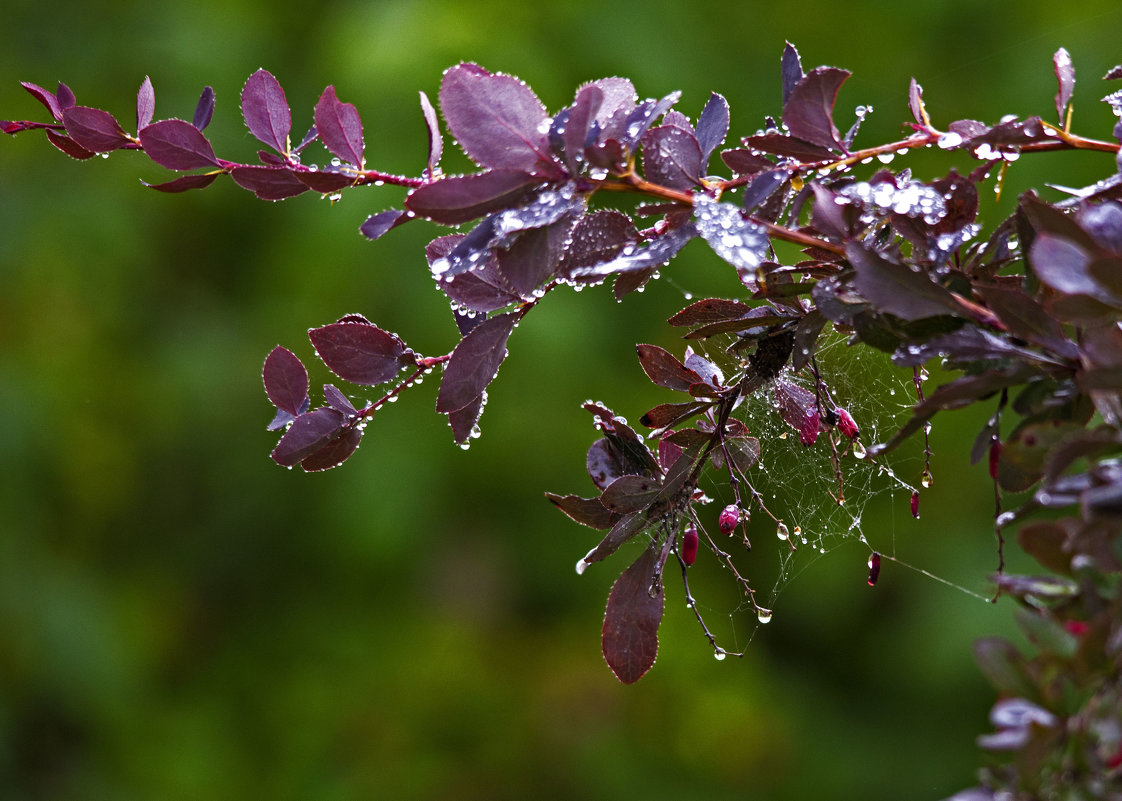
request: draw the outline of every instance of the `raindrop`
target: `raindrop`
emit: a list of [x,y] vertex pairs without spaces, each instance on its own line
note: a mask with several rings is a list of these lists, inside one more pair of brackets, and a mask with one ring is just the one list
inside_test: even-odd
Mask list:
[[1006,511],[997,516],[995,520],[995,524],[998,528],[1002,528],[1014,521],[1015,517],[1015,513],[1011,511]]
[[576,564],[575,570],[578,575],[583,575],[590,563],[583,558],[581,558]]
[[888,164],[892,162],[895,156],[895,153],[882,153],[877,155],[877,159],[883,164]]
[[714,654],[714,658],[718,661],[722,661],[726,659],[727,653],[722,649],[718,648]]
[[777,528],[777,538],[781,540],[788,540],[789,536],[789,531],[787,526],[783,522],[779,522]]
[[929,470],[925,470],[921,477],[921,485],[925,488],[930,488],[933,484],[933,477]]
[[961,135],[955,132],[949,132],[940,136],[937,143],[941,149],[951,149],[957,147],[962,144],[963,138]]
[[757,615],[758,619],[761,624],[766,624],[771,622],[772,618],[772,612],[773,611],[761,608],[757,610]]

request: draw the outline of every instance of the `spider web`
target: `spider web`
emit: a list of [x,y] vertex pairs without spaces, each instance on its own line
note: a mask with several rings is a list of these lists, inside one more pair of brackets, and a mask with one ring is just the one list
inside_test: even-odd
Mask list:
[[[721,644],[722,635],[716,631],[719,658],[747,647],[760,626],[744,631],[744,620],[768,624],[787,585],[818,560],[843,546],[870,559],[873,553],[985,601],[986,597],[896,558],[896,519],[911,521],[911,501],[916,492],[922,497],[926,461],[924,435],[919,433],[894,452],[871,460],[864,453],[864,447],[888,440],[909,418],[918,396],[913,371],[893,366],[887,355],[862,346],[849,347],[844,336],[831,331],[822,335],[814,363],[832,401],[849,412],[860,429],[859,439],[853,443],[836,428],[822,432],[813,445],[803,446],[799,434],[779,416],[773,384],[759,389],[736,413],[760,442],[760,461],[744,474],[750,487],[740,484],[741,499],[751,514],[751,522],[727,538],[707,524],[708,533],[720,548],[728,552],[755,595],[740,595],[729,615],[733,642]],[[725,473],[713,476],[711,485],[704,488],[718,509],[734,500]],[[793,383],[813,392],[815,381],[810,365],[795,375],[787,369],[776,380]],[[709,612],[723,612],[710,596],[713,586],[708,582],[690,590],[697,603],[705,603]],[[878,521],[891,514],[893,525],[866,537],[864,514],[872,508]],[[752,545],[748,553],[738,541],[744,534]]]

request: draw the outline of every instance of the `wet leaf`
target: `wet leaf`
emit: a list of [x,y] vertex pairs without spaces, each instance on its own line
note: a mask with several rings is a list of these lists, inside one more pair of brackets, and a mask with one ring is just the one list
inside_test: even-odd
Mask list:
[[186,175],[168,182],[153,184],[142,181],[145,186],[166,193],[175,193],[204,188],[214,182],[221,173],[216,171],[210,173]]
[[730,121],[730,115],[728,102],[721,94],[712,93],[698,120],[696,132],[697,141],[701,149],[701,171],[706,170],[712,153],[721,145],[728,133]]
[[721,160],[737,175],[752,175],[775,167],[775,163],[763,156],[759,155],[748,149],[738,148],[721,151]]
[[487,320],[464,337],[454,350],[441,381],[436,407],[439,413],[451,413],[472,404],[481,397],[488,384],[494,379],[502,362],[508,354],[506,344],[515,324],[521,315],[517,313],[507,313]]
[[99,109],[82,106],[74,106],[63,111],[62,117],[68,135],[83,148],[95,152],[108,152],[130,144],[130,140],[115,118],[107,112]]
[[435,171],[442,157],[443,145],[443,138],[440,128],[437,113],[426,93],[420,90],[419,95],[422,113],[425,121],[428,138],[428,152],[427,167],[430,174]]
[[298,416],[282,437],[271,456],[278,464],[289,467],[294,466],[315,453],[341,435],[346,423],[345,415],[330,407],[321,407]]
[[610,483],[601,496],[600,500],[604,507],[615,513],[624,514],[645,510],[656,500],[661,490],[660,482],[648,476],[630,474],[621,476]]
[[[301,181],[288,168],[250,165],[236,167],[231,170],[230,174],[235,183],[243,188],[254,192],[257,197],[264,200],[281,200],[301,194],[310,188]],[[150,126],[146,131],[156,126]]]
[[259,140],[283,155],[288,152],[288,138],[291,131],[291,114],[283,89],[275,77],[265,69],[258,69],[247,81],[242,90],[241,99],[243,118],[250,132]]
[[696,229],[718,256],[739,270],[754,272],[764,260],[770,241],[764,229],[744,217],[740,209],[731,203],[717,202],[698,194],[694,208]]
[[1065,48],[1060,47],[1053,56],[1054,71],[1059,85],[1059,90],[1055,97],[1055,104],[1058,120],[1061,125],[1065,125],[1065,114],[1073,93],[1075,82],[1075,74],[1071,56]]
[[278,408],[288,412],[295,417],[306,411],[308,400],[309,379],[307,371],[301,360],[289,350],[278,345],[269,354],[264,363],[262,378],[268,398]]
[[639,419],[643,426],[654,429],[663,429],[672,427],[685,420],[710,407],[710,403],[706,401],[690,401],[692,402],[659,404],[651,409]]
[[940,315],[961,315],[961,308],[947,290],[934,282],[925,274],[914,271],[904,264],[891,262],[857,242],[852,241],[846,244],[846,254],[856,273],[853,282],[856,289],[879,310],[909,321]]
[[203,132],[210,123],[212,118],[215,105],[215,94],[212,87],[206,86],[202,92],[193,115],[192,125],[198,130]]
[[791,95],[797,85],[802,81],[804,74],[800,57],[797,50],[790,42],[786,42],[781,60],[781,74],[782,102],[785,107]]
[[441,108],[446,123],[464,151],[480,165],[497,169],[517,170],[556,178],[561,174],[551,155],[544,125],[549,119],[545,108],[530,88],[516,77],[491,73],[475,64],[464,63],[451,68],[445,72],[439,95]]
[[760,442],[757,438],[748,436],[728,437],[724,440],[726,453],[734,468],[743,475],[758,462],[761,450]]
[[369,239],[376,240],[392,229],[412,218],[412,215],[408,212],[396,209],[390,209],[370,216],[360,227],[361,233]]
[[544,227],[534,228],[521,232],[508,247],[496,251],[499,272],[508,284],[522,297],[527,297],[556,274],[566,246],[571,240],[571,232],[574,222],[571,216]]
[[331,469],[340,465],[356,451],[361,441],[363,433],[359,428],[351,426],[344,429],[340,435],[323,446],[304,459],[300,463],[301,468],[307,472],[317,472]]
[[636,244],[639,239],[639,233],[630,218],[621,212],[610,210],[597,210],[580,218],[572,231],[572,243],[564,255],[560,271],[562,275],[570,276],[573,270],[597,266],[614,260],[626,246]]
[[547,499],[574,521],[595,529],[604,530],[610,530],[621,517],[608,510],[601,502],[599,497],[585,498],[574,495],[559,496],[553,493],[546,493]]
[[757,151],[792,158],[800,161],[811,162],[830,160],[834,158],[836,154],[827,147],[823,147],[796,137],[787,135],[777,132],[768,133],[746,137],[742,140],[744,144]]
[[55,94],[31,82],[21,82],[21,86],[37,100],[47,108],[53,118],[58,122],[62,122],[62,109]]
[[571,279],[579,281],[588,280],[596,281],[615,275],[656,269],[666,264],[692,239],[697,236],[697,229],[692,223],[686,223],[657,236],[644,247],[640,248],[629,247],[625,245],[613,259],[593,265],[568,268],[568,274]]
[[664,611],[664,591],[660,581],[655,592],[651,591],[658,565],[659,549],[652,545],[617,579],[609,596],[602,633],[602,651],[608,666],[623,684],[636,683],[654,664],[658,649],[657,631]]
[[323,92],[314,109],[315,126],[321,141],[328,150],[344,162],[358,166],[363,163],[364,146],[363,127],[359,113],[353,104],[341,102],[338,98],[334,86],[330,84]]
[[823,148],[844,150],[838,130],[833,121],[834,105],[841,86],[850,74],[847,70],[829,67],[819,67],[804,76],[795,86],[784,104],[783,121],[793,136]]
[[338,322],[321,327],[310,329],[308,333],[316,352],[328,367],[339,377],[356,384],[372,386],[391,380],[404,366],[414,363],[413,354],[398,336],[369,323]]
[[781,418],[799,433],[801,444],[809,446],[816,441],[821,426],[816,397],[813,393],[789,382],[779,380],[775,387],[776,400]]
[[674,189],[688,190],[699,183],[703,155],[697,139],[693,133],[674,126],[665,125],[649,129],[641,140],[643,157],[643,169],[646,180],[656,184]]
[[687,369],[678,359],[661,347],[647,344],[636,345],[641,367],[654,384],[673,390],[688,392],[691,386],[701,380],[700,376],[692,370]]
[[169,169],[180,170],[220,166],[210,143],[196,127],[182,120],[171,119],[157,122],[147,126],[139,132],[139,139],[147,155],[155,162]]
[[454,225],[472,220],[494,211],[515,205],[540,183],[539,178],[521,170],[499,169],[470,175],[450,177],[431,182],[412,191],[406,200],[406,207],[414,213],[444,224]]

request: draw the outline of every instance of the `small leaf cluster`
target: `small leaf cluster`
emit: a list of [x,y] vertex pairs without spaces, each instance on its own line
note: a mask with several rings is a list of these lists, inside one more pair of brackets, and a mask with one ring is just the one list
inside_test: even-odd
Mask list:
[[[638,345],[639,366],[656,386],[679,395],[641,414],[642,434],[602,402],[585,402],[597,433],[584,462],[597,494],[546,494],[562,513],[604,534],[576,566],[580,573],[637,540],[643,549],[610,590],[602,632],[602,649],[609,667],[623,683],[638,681],[654,664],[665,597],[664,567],[676,557],[688,602],[717,657],[725,657],[690,596],[688,572],[704,548],[726,567],[763,621],[771,618],[705,523],[715,517],[719,534],[746,537],[748,520],[762,513],[792,549],[795,538],[751,484],[751,470],[769,445],[750,433],[743,414],[747,399],[763,394],[805,449],[828,449],[837,479],[836,502],[844,501],[846,458],[879,458],[926,428],[936,414],[979,404],[992,410],[968,456],[989,465],[996,500],[997,591],[1018,601],[1017,619],[1038,652],[1028,657],[1001,640],[979,642],[977,659],[1001,695],[990,716],[996,730],[979,744],[1000,758],[962,798],[1040,798],[1076,786],[1084,797],[1114,798],[1122,789],[1122,276],[1122,121],[1104,140],[1071,131],[1075,67],[1063,48],[1054,56],[1055,116],[1008,117],[992,123],[962,118],[937,127],[915,79],[908,85],[906,134],[893,142],[858,146],[866,106],[840,120],[836,100],[850,72],[832,66],[806,70],[790,44],[780,57],[780,113],[730,144],[730,106],[714,92],[693,120],[678,108],[680,93],[642,100],[627,78],[605,78],[580,86],[571,103],[552,115],[525,82],[466,62],[444,72],[437,107],[419,94],[428,143],[416,178],[368,169],[360,114],[328,86],[314,105],[314,125],[294,147],[290,108],[278,80],[262,69],[248,79],[240,100],[245,125],[265,146],[256,165],[217,158],[204,133],[214,108],[214,92],[205,89],[191,121],[154,119],[154,91],[147,78],[138,92],[135,137],[108,112],[76,104],[72,90],[23,85],[51,113],[51,122],[0,122],[4,133],[41,129],[56,148],[79,160],[117,149],[137,150],[181,176],[152,187],[165,193],[206,187],[223,174],[263,199],[278,200],[310,191],[327,195],[360,185],[390,185],[407,190],[400,204],[368,216],[360,231],[372,240],[416,219],[471,229],[438,235],[426,247],[427,270],[450,304],[457,335],[447,354],[426,357],[357,313],[308,332],[317,354],[334,375],[361,388],[387,385],[383,395],[358,407],[334,383],[323,386],[324,405],[312,409],[307,368],[280,345],[266,358],[262,381],[277,412],[269,430],[284,431],[271,456],[281,465],[317,471],[339,465],[355,451],[373,414],[438,367],[442,370],[436,407],[461,445],[473,438],[514,329],[551,291],[609,283],[617,300],[641,289],[696,239],[730,266],[730,297],[699,299],[667,318],[688,341],[681,358],[657,344]],[[864,443],[860,426],[818,371],[818,347],[830,331],[884,354],[913,376],[917,399],[907,422],[883,443]],[[1110,159],[1105,178],[1089,186],[1061,189],[1057,201],[1027,191],[1010,217],[985,227],[979,216],[981,191],[1033,153],[1094,150]],[[963,160],[946,174],[928,180],[888,164],[918,148],[938,148]],[[1016,524],[1018,545],[1041,564],[1043,576],[1012,576],[1004,571],[1004,532]],[[728,481],[735,501],[713,516],[698,482],[706,475]],[[441,120],[477,171],[445,175]],[[330,166],[305,165],[302,154],[317,139],[332,156]],[[925,368],[934,363],[951,379],[931,389]],[[1122,91],[1102,98],[1122,119]],[[881,557],[872,553],[868,584],[878,580]],[[797,247],[795,260],[781,258],[780,241]],[[928,447],[920,484],[933,480]],[[641,200],[637,207],[610,202],[625,195]]]

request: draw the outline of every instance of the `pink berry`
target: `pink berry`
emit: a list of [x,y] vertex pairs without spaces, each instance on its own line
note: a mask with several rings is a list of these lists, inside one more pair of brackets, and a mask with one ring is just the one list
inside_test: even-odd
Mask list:
[[1003,449],[1003,445],[999,439],[994,439],[991,444],[989,451],[989,458],[988,460],[990,478],[997,479],[999,463],[1000,457]]
[[867,582],[869,586],[875,586],[879,577],[881,562],[881,555],[877,552],[873,552],[868,561],[868,566],[869,570]]
[[740,512],[739,507],[734,504],[728,504],[721,512],[718,519],[718,527],[722,534],[730,535],[735,531],[740,519]]
[[850,439],[857,437],[859,430],[856,423],[848,411],[840,407],[837,411],[837,426],[843,435]]
[[698,553],[699,543],[699,537],[698,532],[695,526],[690,525],[685,531],[682,537],[680,549],[680,554],[683,561],[687,566],[692,565],[695,561]]
[[914,491],[911,496],[910,503],[911,514],[914,518],[919,519],[919,495],[918,491]]

